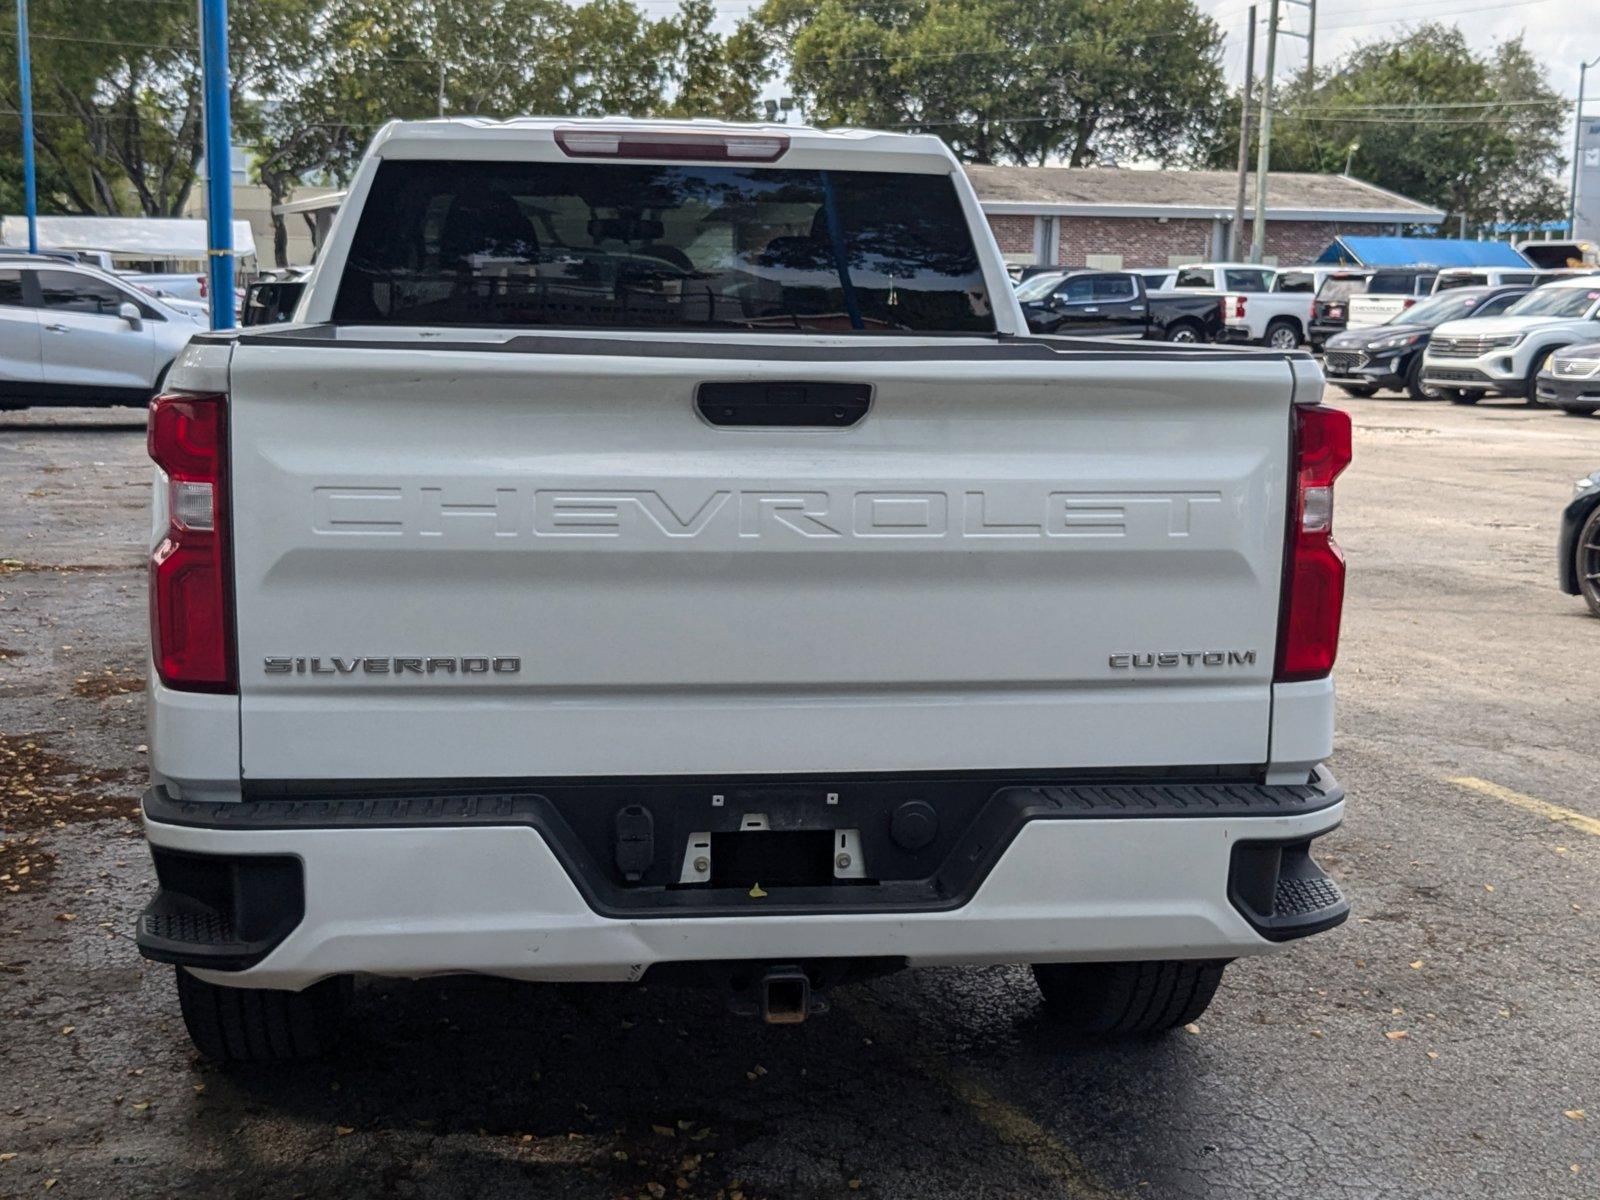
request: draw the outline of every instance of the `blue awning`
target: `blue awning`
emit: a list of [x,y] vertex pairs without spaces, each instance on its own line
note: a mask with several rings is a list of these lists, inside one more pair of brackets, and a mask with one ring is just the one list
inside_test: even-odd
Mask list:
[[1423,266],[1442,267],[1529,267],[1529,263],[1515,248],[1506,242],[1435,238],[1344,236],[1336,239],[1316,261],[1320,263],[1381,267]]

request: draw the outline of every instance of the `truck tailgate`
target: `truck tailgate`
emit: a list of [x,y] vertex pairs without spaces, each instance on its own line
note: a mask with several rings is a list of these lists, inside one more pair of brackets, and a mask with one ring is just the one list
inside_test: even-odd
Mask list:
[[[230,432],[243,771],[247,779],[416,779],[1034,769],[1260,763],[1266,760],[1284,534],[1292,370],[1281,357],[1120,347],[1047,352],[1042,344],[966,341],[964,350],[846,339],[694,349],[694,344],[525,338],[493,343],[351,343],[340,338],[243,338],[232,356]],[[715,427],[696,411],[697,385],[716,380],[865,382],[873,388],[867,415],[846,429]]]

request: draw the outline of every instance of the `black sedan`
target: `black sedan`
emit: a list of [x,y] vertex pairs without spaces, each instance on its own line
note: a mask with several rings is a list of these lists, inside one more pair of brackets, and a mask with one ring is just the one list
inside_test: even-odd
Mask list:
[[1593,614],[1600,618],[1600,469],[1575,484],[1574,497],[1563,512],[1559,538],[1558,567],[1561,590],[1570,594],[1582,596]]
[[1458,288],[1427,298],[1383,324],[1331,335],[1324,345],[1324,375],[1352,396],[1370,396],[1383,389],[1404,390],[1414,399],[1431,398],[1435,393],[1423,386],[1420,376],[1424,351],[1434,327],[1445,322],[1498,315],[1530,289],[1524,285]]
[[1600,342],[1562,348],[1549,357],[1536,380],[1536,396],[1541,403],[1560,409],[1571,415],[1586,416],[1600,411]]

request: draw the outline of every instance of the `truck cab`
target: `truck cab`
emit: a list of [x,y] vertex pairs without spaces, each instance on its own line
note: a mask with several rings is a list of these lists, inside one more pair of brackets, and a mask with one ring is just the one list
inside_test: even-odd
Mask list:
[[1142,272],[1086,269],[1033,277],[1018,287],[1017,296],[1030,331],[1038,334],[1153,339],[1184,343],[1218,341],[1222,333],[1221,309],[1217,299],[1209,294],[1150,290]]

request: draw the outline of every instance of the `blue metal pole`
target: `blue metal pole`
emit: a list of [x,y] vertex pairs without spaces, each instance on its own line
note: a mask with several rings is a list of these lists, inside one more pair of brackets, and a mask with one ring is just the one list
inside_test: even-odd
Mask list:
[[38,252],[35,159],[31,81],[31,55],[29,39],[27,0],[17,0],[17,36],[22,135],[23,167],[29,253]]
[[228,55],[228,17],[226,0],[200,0],[207,200],[208,271],[211,329],[232,329],[235,323],[234,305],[233,210],[230,151],[231,131]]

